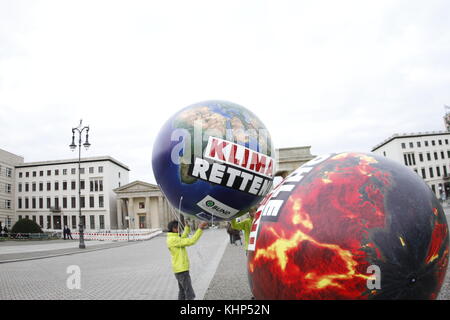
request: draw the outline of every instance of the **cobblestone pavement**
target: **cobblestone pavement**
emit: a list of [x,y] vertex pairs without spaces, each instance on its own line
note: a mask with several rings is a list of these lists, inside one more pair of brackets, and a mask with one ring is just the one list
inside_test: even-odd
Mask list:
[[248,283],[246,265],[247,261],[244,249],[242,245],[234,245],[228,244],[221,261],[206,293],[204,299],[207,300],[249,300],[253,297]]
[[[0,264],[0,300],[23,299],[49,299],[53,300],[76,299],[92,300],[99,299],[109,299],[113,300],[122,299],[159,299],[168,300],[177,298],[178,288],[176,280],[171,270],[170,255],[167,249],[165,233],[150,240],[110,249],[44,259],[33,260]],[[223,254],[229,237],[224,230],[206,230],[196,245],[188,248],[191,265],[191,274],[193,286],[198,299],[203,299],[206,291]],[[67,268],[72,265],[79,266],[81,271],[81,289],[68,289],[66,283],[71,274],[67,274]]]

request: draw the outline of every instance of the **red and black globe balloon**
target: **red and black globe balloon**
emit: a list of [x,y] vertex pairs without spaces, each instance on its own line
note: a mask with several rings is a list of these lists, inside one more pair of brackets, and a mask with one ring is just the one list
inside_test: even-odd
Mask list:
[[257,211],[250,236],[248,259],[248,273],[251,289],[256,299],[435,299],[439,293],[447,270],[449,249],[449,234],[446,219],[441,205],[425,182],[411,169],[393,161],[373,154],[353,153],[342,153],[319,157],[302,166],[290,175],[265,198]]

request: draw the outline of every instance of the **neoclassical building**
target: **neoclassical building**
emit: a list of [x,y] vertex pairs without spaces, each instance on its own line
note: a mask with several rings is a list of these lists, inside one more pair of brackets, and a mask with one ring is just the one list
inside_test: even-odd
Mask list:
[[152,229],[157,228],[166,229],[168,222],[173,219],[171,210],[167,201],[157,185],[152,184],[140,181],[135,181],[115,189],[114,190],[117,196],[117,213],[118,229],[126,229],[128,226],[132,229]]
[[302,146],[300,147],[294,147],[282,148],[276,149],[277,166],[277,170],[275,176],[280,176],[284,178],[299,167],[305,163],[317,157],[310,153],[311,146]]

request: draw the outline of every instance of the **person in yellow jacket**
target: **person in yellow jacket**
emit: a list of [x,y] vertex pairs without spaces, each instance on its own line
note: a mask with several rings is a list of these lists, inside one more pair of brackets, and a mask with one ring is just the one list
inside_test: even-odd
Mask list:
[[187,238],[190,232],[190,227],[186,224],[183,234],[179,236],[179,228],[178,221],[174,220],[168,224],[167,245],[171,255],[172,265],[172,269],[178,282],[179,289],[178,300],[192,300],[196,297],[193,289],[189,272],[189,261],[186,247],[193,245],[197,242],[208,223],[204,222],[200,223],[196,232],[191,238]]
[[237,222],[236,219],[231,220],[231,227],[236,230],[242,230],[244,234],[245,246],[245,250],[249,249],[248,248],[249,241],[249,237],[254,218],[256,212],[256,208],[252,207],[249,211],[249,218],[242,220],[244,221]]

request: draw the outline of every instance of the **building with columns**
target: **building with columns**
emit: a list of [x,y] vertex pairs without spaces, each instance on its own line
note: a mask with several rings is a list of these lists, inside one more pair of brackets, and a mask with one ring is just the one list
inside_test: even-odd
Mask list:
[[289,174],[305,163],[317,157],[310,153],[311,146],[302,146],[300,147],[294,147],[282,148],[276,149],[277,168],[275,176],[280,176],[283,178],[287,177]]
[[117,196],[117,213],[118,229],[153,229],[157,228],[166,229],[168,222],[173,219],[170,206],[160,189],[157,185],[152,184],[141,181],[135,181],[115,189],[114,190]]

